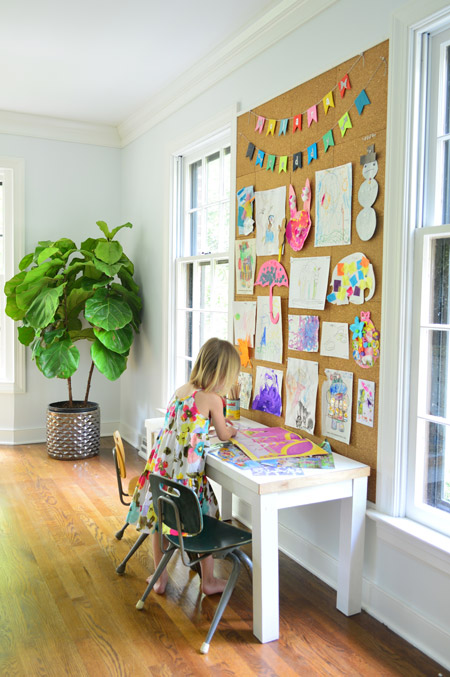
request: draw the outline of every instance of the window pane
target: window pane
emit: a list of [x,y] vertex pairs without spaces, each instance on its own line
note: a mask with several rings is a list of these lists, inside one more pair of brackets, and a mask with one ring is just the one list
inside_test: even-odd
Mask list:
[[190,224],[191,232],[189,250],[187,255],[195,256],[206,252],[205,244],[205,238],[204,215],[203,210],[199,210],[190,214]]
[[203,262],[199,265],[200,285],[200,308],[205,309],[211,307],[211,264],[208,262]]
[[207,173],[207,203],[210,203],[219,200],[221,196],[220,193],[220,152],[218,151],[213,154],[208,156],[206,159]]
[[442,216],[440,225],[450,223],[450,189],[449,185],[450,177],[450,141],[444,141],[443,150],[443,179],[442,202]]
[[222,310],[227,314],[228,308],[228,284],[229,280],[228,273],[229,268],[228,261],[218,261],[215,266],[214,273],[214,304],[215,308]]
[[445,104],[444,102],[445,109],[444,107],[445,112],[444,131],[445,135],[449,133],[450,113],[449,107],[450,97],[450,70],[449,66],[450,60],[450,47],[447,47],[446,52],[446,80],[445,78],[446,86],[446,95],[444,98]]
[[426,343],[421,355],[421,360],[422,368],[425,368],[428,375],[428,383],[426,387],[426,404],[425,415],[437,416],[450,419],[450,412],[448,407],[447,388],[449,377],[449,332],[445,331],[427,330],[423,330],[426,337]]
[[218,203],[215,206],[208,209],[206,214],[207,226],[207,245],[208,251],[214,253],[214,252],[223,251],[220,246],[221,234],[224,228],[220,228],[220,207]]
[[450,262],[450,237],[443,238],[433,238],[431,245],[431,264],[430,287],[430,300],[429,311],[430,309],[429,323],[434,324],[450,324],[450,310],[449,305],[450,301],[449,290]]
[[445,510],[450,512],[450,478],[449,474],[450,460],[450,438],[448,426],[431,422],[419,421],[418,440],[423,445],[424,453],[424,462],[423,473],[419,473],[423,478],[423,484],[419,489],[421,501],[425,504]]
[[231,151],[230,147],[224,148],[224,157],[223,161],[224,165],[224,198],[229,198],[230,192],[231,167]]
[[190,201],[189,208],[193,209],[201,205],[202,201],[202,161],[200,160],[190,165]]

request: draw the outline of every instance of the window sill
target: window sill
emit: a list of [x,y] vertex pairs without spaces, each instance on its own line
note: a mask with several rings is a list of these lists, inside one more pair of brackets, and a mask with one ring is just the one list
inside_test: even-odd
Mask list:
[[450,537],[444,535],[409,519],[392,517],[369,508],[365,515],[376,522],[377,532],[380,539],[405,552],[450,575]]

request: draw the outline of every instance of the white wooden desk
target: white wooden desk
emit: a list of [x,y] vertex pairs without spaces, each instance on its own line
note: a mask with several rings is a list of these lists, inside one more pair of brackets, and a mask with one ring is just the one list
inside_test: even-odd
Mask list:
[[[361,612],[362,573],[367,485],[370,467],[334,453],[335,469],[304,469],[304,475],[294,476],[253,476],[250,470],[242,470],[211,455],[207,455],[206,472],[208,477],[222,486],[221,512],[223,519],[231,518],[231,502],[233,493],[251,506],[252,520],[253,600],[253,633],[263,643],[279,639],[278,518],[278,509],[304,505],[340,499],[340,528],[337,596],[337,608],[347,616]],[[259,427],[257,423],[245,421],[246,427]]]

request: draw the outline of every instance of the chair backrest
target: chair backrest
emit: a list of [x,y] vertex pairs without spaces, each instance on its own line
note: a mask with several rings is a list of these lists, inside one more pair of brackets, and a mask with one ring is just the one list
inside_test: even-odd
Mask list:
[[113,434],[114,441],[115,445],[115,457],[120,474],[121,478],[126,478],[125,452],[121,436],[117,429]]
[[191,489],[174,480],[169,479],[163,476],[153,473],[149,478],[151,487],[153,504],[158,516],[158,520],[166,525],[171,529],[178,531],[177,516],[177,511],[179,515],[182,532],[191,535],[199,534],[203,528],[203,520],[200,505],[196,493]]

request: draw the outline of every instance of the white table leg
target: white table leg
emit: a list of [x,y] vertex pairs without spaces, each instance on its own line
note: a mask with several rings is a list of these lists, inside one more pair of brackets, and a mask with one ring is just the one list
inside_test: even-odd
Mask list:
[[219,505],[220,513],[222,520],[232,520],[232,492],[229,491],[222,486],[221,489],[221,495],[219,501]]
[[279,595],[278,562],[278,511],[270,496],[259,496],[255,497],[252,507],[252,548],[253,570],[253,633],[263,643],[269,642],[279,638]]
[[367,492],[367,477],[353,479],[353,496],[341,500],[339,553],[339,564],[337,594],[337,608],[347,616],[361,612],[362,578],[364,547],[365,519]]

